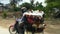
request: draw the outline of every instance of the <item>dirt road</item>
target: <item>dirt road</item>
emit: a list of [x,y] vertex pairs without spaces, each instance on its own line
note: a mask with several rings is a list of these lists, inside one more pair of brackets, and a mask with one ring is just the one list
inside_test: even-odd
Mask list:
[[[0,26],[0,34],[10,34],[7,28],[4,28]],[[43,33],[47,34],[49,33],[45,32]],[[39,33],[34,33],[37,34]],[[29,34],[31,34],[30,32]]]
[[0,26],[0,34],[9,34],[8,29],[4,28]]
[[[45,30],[45,34],[60,34],[60,20],[52,20],[54,21],[50,20],[52,21],[48,21],[44,22],[47,23],[47,26]],[[15,19],[0,19],[0,26],[3,26],[1,27],[0,28],[0,34],[10,34],[8,30],[8,29],[10,25],[15,23]],[[3,29],[3,27],[4,27],[4,28]]]

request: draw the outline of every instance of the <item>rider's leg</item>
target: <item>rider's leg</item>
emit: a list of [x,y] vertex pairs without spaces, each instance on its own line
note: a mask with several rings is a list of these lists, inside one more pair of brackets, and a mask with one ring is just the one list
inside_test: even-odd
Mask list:
[[38,20],[41,22],[39,23],[44,24],[44,18],[42,18]]
[[17,20],[14,26],[14,30],[16,30],[19,34],[19,30],[18,27],[19,29],[18,22]]

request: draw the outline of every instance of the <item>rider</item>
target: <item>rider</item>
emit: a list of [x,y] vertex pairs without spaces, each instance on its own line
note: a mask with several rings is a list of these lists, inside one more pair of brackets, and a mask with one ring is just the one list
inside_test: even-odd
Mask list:
[[21,9],[22,13],[26,12],[27,8],[26,7],[22,7]]
[[23,17],[22,21],[24,21],[24,23],[27,22],[26,15],[33,13],[32,9],[27,10],[29,11],[23,13]]
[[22,7],[21,10],[21,17],[23,14],[24,13],[28,10],[27,9],[26,7]]
[[23,32],[23,34],[25,30],[27,25],[29,26],[31,25],[28,25],[28,23],[26,15],[27,15],[33,11],[30,9],[29,10],[23,13],[22,20],[24,24],[23,29],[24,27]]
[[44,11],[40,10],[39,11],[39,12],[42,16],[41,20],[40,20],[43,25],[44,21]]
[[[14,30],[12,31],[16,31],[15,30],[19,33],[21,32],[19,32],[19,28],[21,24],[23,21],[22,22],[22,17],[19,18],[18,19],[17,17],[16,22],[14,26]],[[22,10],[22,14],[25,12],[26,12],[26,8],[24,7],[22,7],[21,10]],[[23,32],[23,26],[20,28],[22,33],[23,34],[25,34]],[[21,16],[22,16],[23,15],[21,15]],[[21,29],[21,28],[22,28],[22,29]]]

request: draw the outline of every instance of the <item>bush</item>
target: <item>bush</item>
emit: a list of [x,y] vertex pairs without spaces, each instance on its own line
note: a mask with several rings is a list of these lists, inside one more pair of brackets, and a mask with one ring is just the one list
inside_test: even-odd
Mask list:
[[3,18],[6,18],[7,17],[7,13],[5,12],[3,12]]

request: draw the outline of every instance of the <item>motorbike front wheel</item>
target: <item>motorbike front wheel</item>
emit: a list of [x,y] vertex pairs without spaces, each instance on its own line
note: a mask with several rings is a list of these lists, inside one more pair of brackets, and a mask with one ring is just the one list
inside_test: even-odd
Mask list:
[[15,31],[17,30],[14,30],[14,26],[10,26],[9,29],[9,33],[12,34],[19,34]]

